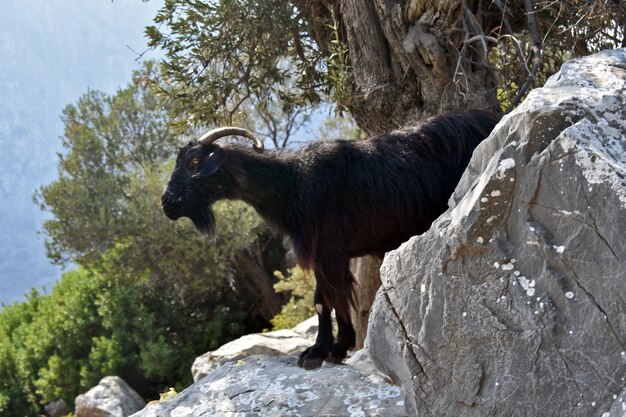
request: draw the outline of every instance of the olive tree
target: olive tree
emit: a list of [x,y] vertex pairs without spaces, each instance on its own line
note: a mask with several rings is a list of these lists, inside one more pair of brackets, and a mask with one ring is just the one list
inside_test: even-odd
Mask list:
[[623,0],[602,1],[542,1],[534,0],[494,1],[450,0],[435,2],[424,0],[272,0],[261,2],[250,0],[194,1],[172,0],[166,2],[146,32],[152,45],[164,49],[163,75],[157,82],[161,92],[173,100],[175,113],[186,115],[194,123],[222,122],[236,115],[247,100],[270,103],[275,96],[282,98],[284,107],[314,105],[322,101],[332,101],[339,109],[348,111],[367,134],[381,133],[419,118],[461,108],[479,108],[497,111],[517,105],[530,88],[541,84],[567,59],[603,49],[624,45],[625,5]]

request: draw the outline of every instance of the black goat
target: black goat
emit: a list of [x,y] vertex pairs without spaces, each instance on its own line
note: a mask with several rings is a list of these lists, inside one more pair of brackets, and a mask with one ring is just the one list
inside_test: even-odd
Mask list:
[[[240,128],[221,128],[207,133],[200,139],[180,148],[174,170],[162,197],[163,210],[170,219],[189,217],[200,231],[211,233],[216,222],[210,205],[220,199],[239,199],[251,204],[264,219],[291,238],[299,265],[314,270],[316,281],[314,300],[319,319],[319,330],[315,344],[300,354],[298,365],[310,369],[320,366],[323,360],[342,361],[355,343],[355,333],[350,320],[349,309],[354,303],[352,289],[354,279],[349,269],[349,258],[371,254],[382,257],[385,252],[395,248],[412,236],[425,232],[434,220],[447,209],[447,202],[467,165],[476,146],[489,135],[499,118],[480,110],[448,114],[380,136],[360,141],[333,140],[313,143],[297,151],[279,150],[263,153],[263,143],[250,132]],[[216,139],[229,135],[240,135],[253,139],[256,152],[244,146],[213,144]],[[339,327],[336,344],[332,333],[331,311],[334,307]]]

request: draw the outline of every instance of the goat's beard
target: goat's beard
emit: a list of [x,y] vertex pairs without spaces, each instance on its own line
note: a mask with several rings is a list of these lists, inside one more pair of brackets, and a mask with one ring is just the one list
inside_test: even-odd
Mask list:
[[215,216],[209,204],[205,209],[201,209],[197,210],[189,216],[197,230],[208,235],[212,235],[215,229]]

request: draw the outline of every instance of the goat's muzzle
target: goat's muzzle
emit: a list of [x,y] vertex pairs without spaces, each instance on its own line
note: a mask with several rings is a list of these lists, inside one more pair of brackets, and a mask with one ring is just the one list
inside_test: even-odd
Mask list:
[[176,220],[182,217],[181,211],[182,203],[182,198],[174,196],[167,188],[163,193],[161,198],[161,202],[163,211],[168,218],[172,220]]

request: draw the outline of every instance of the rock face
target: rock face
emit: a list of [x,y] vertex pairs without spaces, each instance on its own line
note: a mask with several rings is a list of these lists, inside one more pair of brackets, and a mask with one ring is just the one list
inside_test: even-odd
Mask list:
[[602,417],[626,417],[626,388],[620,396],[616,398],[612,406],[608,412],[602,414]]
[[315,316],[293,328],[264,333],[246,335],[240,338],[225,344],[216,350],[203,354],[194,361],[191,371],[195,382],[206,376],[212,371],[226,363],[236,361],[254,355],[282,356],[298,354],[313,344],[317,331],[318,320]]
[[540,89],[534,90],[518,108],[502,120],[490,138],[478,148],[451,201],[451,209],[438,219],[427,233],[414,238],[386,256],[381,271],[382,282],[370,318],[366,347],[378,367],[403,386],[409,416],[622,416],[624,403],[619,400],[626,383],[626,49],[607,51],[568,63]]
[[376,370],[372,362],[363,351],[352,356],[346,365],[325,364],[320,368],[313,371],[306,371],[296,366],[297,354],[313,343],[317,330],[317,317],[313,317],[292,329],[244,336],[198,358],[192,367],[195,383],[172,399],[150,406],[133,417],[248,416],[260,417],[289,416],[307,417],[328,416],[374,416],[387,417],[406,416],[403,397],[399,387],[392,384]]
[[76,417],[126,417],[142,409],[146,405],[141,397],[120,378],[116,376],[108,376],[103,378],[97,386],[76,398],[76,408],[75,413]]
[[392,417],[406,416],[403,398],[399,387],[389,384],[365,361],[356,360],[350,365],[325,364],[316,370],[306,371],[296,366],[296,357],[251,356],[243,360],[226,363],[170,400],[150,407],[132,417],[252,416],[257,417],[291,416],[302,417],[335,416],[369,416]]

